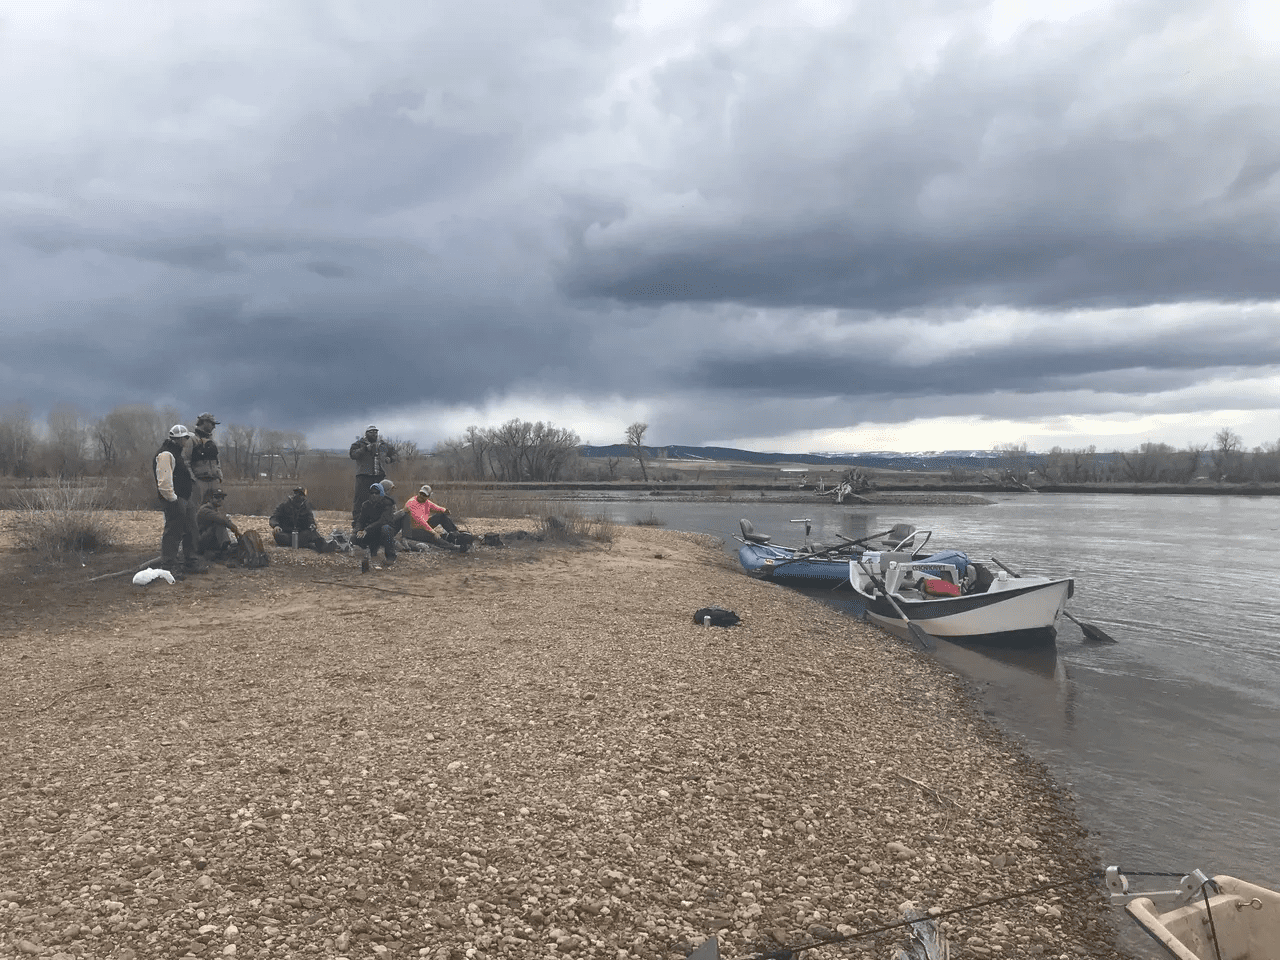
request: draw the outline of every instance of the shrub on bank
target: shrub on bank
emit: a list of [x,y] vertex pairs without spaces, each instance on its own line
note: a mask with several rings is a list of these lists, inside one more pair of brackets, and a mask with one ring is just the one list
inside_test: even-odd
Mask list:
[[574,508],[569,508],[556,515],[545,515],[538,519],[538,534],[547,540],[565,542],[577,542],[587,539],[610,544],[617,536],[617,525],[602,513],[590,518]]
[[646,515],[637,518],[633,521],[636,526],[655,527],[666,527],[666,521],[657,515],[654,510],[651,509]]
[[69,554],[83,554],[96,552],[113,547],[117,534],[110,517],[105,487],[100,484],[62,482],[58,484],[22,492],[19,496],[16,539],[20,547],[38,551],[60,558]]

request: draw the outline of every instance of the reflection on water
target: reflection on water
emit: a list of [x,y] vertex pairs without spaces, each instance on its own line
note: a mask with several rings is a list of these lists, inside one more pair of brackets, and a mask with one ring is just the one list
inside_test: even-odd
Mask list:
[[[1119,643],[1087,643],[1078,627],[1064,619],[1054,646],[1030,651],[979,649],[939,641],[936,657],[972,682],[997,724],[1027,745],[1076,796],[1079,816],[1094,830],[1103,859],[1129,869],[1185,872],[1195,867],[1280,887],[1280,792],[1276,785],[1280,762],[1276,723],[1280,715],[1280,591],[1274,590],[1274,570],[1280,569],[1280,513],[1274,498],[1026,495],[1002,498],[995,506],[839,507],[826,501],[801,505],[752,499],[736,503],[601,503],[618,523],[654,513],[669,527],[718,535],[734,554],[740,516],[782,544],[803,541],[804,529],[792,519],[810,519],[813,541],[835,543],[839,534],[857,539],[904,521],[934,530],[933,545],[958,547],[975,556],[997,556],[1021,571],[1074,577],[1077,589],[1069,608],[1081,620],[1097,624]],[[854,613],[841,594],[818,590],[815,595]]]

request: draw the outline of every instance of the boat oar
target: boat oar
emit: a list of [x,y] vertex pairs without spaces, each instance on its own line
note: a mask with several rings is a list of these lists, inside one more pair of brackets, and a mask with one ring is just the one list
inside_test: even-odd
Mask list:
[[[1116,643],[1117,641],[1100,628],[1093,624],[1081,621],[1064,608],[1062,613],[1080,628],[1085,637],[1096,642],[1109,643]],[[1015,578],[1020,578],[1021,574],[1006,565],[997,558],[992,556],[991,560]]]
[[841,544],[836,546],[813,552],[795,556],[780,563],[774,564],[767,568],[768,573],[765,575],[770,575],[778,569],[792,563],[820,558],[827,557],[840,551],[849,549],[853,544]]
[[875,575],[862,559],[857,559],[857,564],[863,571],[892,607],[900,619],[906,623],[908,631],[915,642],[924,650],[933,650],[936,646],[935,641],[920,627],[908,618],[887,590],[884,581]]
[[836,535],[847,542],[844,546],[851,546],[864,544],[872,540],[885,536],[891,532],[891,530],[887,530],[882,532],[858,539],[853,539],[838,533]]

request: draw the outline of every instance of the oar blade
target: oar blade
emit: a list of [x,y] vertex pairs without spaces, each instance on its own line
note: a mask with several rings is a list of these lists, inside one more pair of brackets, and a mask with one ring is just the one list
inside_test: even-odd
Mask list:
[[1103,630],[1095,625],[1087,622],[1077,621],[1085,637],[1095,642],[1113,644],[1118,642]]
[[1113,644],[1118,642],[1100,628],[1093,624],[1081,621],[1068,611],[1064,610],[1063,614],[1080,628],[1085,638],[1092,641],[1100,643],[1108,643]]
[[932,637],[918,625],[908,620],[908,631],[913,639],[923,650],[930,651],[936,649],[936,643]]

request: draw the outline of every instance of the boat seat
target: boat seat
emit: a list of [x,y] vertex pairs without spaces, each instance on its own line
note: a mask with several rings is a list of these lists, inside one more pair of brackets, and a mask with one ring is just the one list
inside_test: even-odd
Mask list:
[[883,551],[879,553],[878,569],[882,574],[888,571],[890,562],[906,563],[911,562],[913,558],[913,553],[906,551]]
[[745,541],[753,543],[766,544],[770,542],[771,536],[756,534],[750,521],[744,518],[740,520],[740,525],[742,536]]

